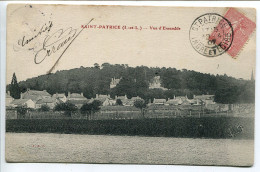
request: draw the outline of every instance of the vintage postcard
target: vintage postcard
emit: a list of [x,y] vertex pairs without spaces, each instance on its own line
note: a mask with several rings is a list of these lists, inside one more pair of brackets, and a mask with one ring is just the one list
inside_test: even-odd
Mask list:
[[75,163],[150,164],[218,165],[223,166],[252,166],[254,162],[254,122],[255,102],[256,12],[253,8],[176,7],[69,5],[9,4],[7,11],[6,101],[6,135],[5,156],[7,162],[50,162]]

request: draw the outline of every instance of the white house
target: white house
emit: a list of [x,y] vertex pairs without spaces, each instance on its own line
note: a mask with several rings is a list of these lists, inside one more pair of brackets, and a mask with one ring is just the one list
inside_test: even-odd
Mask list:
[[196,95],[198,96],[194,95],[193,98],[196,102],[197,106],[198,105],[202,103],[206,105],[207,106],[209,104],[215,104],[214,97],[215,99],[215,95]]
[[79,94],[80,93],[72,93],[68,92],[68,95],[67,100],[87,100],[87,98],[83,96],[83,93]]
[[66,102],[67,98],[65,94],[66,93],[55,93],[57,94],[53,94],[52,98],[61,100],[63,103]]
[[10,104],[11,107],[21,107],[32,108],[34,109],[36,107],[35,102],[30,99],[17,99],[13,100]]
[[164,105],[166,103],[166,99],[155,99],[154,97],[153,104],[160,105]]

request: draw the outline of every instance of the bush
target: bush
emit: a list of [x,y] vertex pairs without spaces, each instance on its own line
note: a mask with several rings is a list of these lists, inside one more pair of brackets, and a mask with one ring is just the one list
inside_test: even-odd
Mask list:
[[123,104],[122,100],[121,99],[117,99],[116,101],[116,105],[122,106]]
[[82,106],[80,110],[81,114],[87,115],[87,116],[89,119],[91,115],[99,111],[100,110],[101,102],[97,100],[95,100],[91,103],[87,103]]
[[50,111],[50,107],[47,105],[42,105],[40,109],[38,110],[44,112]]
[[18,107],[16,108],[17,112],[18,118],[25,118],[25,114],[26,115],[28,109],[25,107]]
[[134,101],[134,105],[135,107],[140,109],[141,111],[142,117],[144,118],[145,113],[145,109],[147,106],[147,104],[144,100],[140,99],[141,100],[136,100]]
[[66,112],[64,113],[66,116],[70,116],[70,118],[72,114],[70,113],[77,111],[77,109],[76,105],[73,104],[69,102],[65,102],[67,103],[61,103],[57,104],[54,108],[54,111],[62,111]]

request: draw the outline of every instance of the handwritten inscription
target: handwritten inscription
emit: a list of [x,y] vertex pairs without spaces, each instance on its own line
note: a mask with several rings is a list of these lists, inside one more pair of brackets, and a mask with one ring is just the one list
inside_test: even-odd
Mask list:
[[46,31],[46,33],[50,32],[51,29],[53,25],[53,22],[51,21],[49,21],[48,25],[46,22],[37,33],[38,34],[36,34],[33,36],[29,38],[26,38],[24,35],[23,38],[18,40],[18,45],[19,45],[23,47],[28,44],[34,40],[43,33],[45,33]]
[[77,33],[77,29],[70,28],[65,29],[60,29],[51,35],[47,35],[42,44],[42,48],[38,51],[36,52],[34,60],[35,64],[39,64],[44,61],[46,57],[48,57],[57,52],[63,47],[68,47],[70,42],[76,37]]
[[[55,63],[52,67],[47,73],[51,73],[53,69],[54,69],[58,62],[70,46],[81,33],[84,29],[85,28],[79,28],[75,29],[71,27],[70,27],[63,29],[59,29],[56,31],[52,31],[53,26],[53,22],[49,20],[49,24],[45,23],[38,32],[34,35],[30,37],[21,36],[23,37],[17,41],[18,46],[22,48],[28,46],[27,49],[34,52],[34,63],[37,64],[41,64],[47,57],[51,57],[55,54],[59,54],[58,58]],[[89,23],[94,19],[92,18],[85,26],[87,27]],[[16,44],[14,49],[16,52],[16,47],[17,45]],[[41,38],[43,37],[40,38],[41,35],[45,37]],[[35,43],[36,41],[37,39],[37,43]],[[45,35],[42,34],[45,33]]]
[[[51,73],[57,64],[60,59],[74,41],[80,34],[84,29],[94,29],[117,30],[149,30],[153,31],[160,30],[180,30],[180,27],[157,26],[149,26],[145,27],[141,26],[114,25],[90,25],[92,19],[86,24],[80,26],[82,27],[77,29],[70,27],[63,29],[59,29],[52,32],[53,28],[53,23],[54,22],[50,21],[44,24],[38,32],[30,37],[22,36],[22,38],[17,41],[18,46],[23,47],[28,46],[29,51],[34,50],[34,64],[41,64],[47,57],[51,57],[55,54],[59,53],[59,57],[51,69],[46,73]],[[44,35],[42,34],[45,33],[42,43],[39,37]],[[38,38],[37,47],[33,42]]]

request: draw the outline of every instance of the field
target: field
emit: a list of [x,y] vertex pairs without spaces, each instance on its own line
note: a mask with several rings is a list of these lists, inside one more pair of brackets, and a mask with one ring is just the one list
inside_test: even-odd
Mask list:
[[99,135],[87,135],[65,134],[41,133],[6,133],[6,160],[9,162],[66,162],[89,163],[123,163],[146,164],[180,164],[213,165],[251,166],[254,160],[253,155],[254,150],[253,147],[254,141],[252,140],[215,139],[202,139],[182,138],[160,137],[119,136]]

